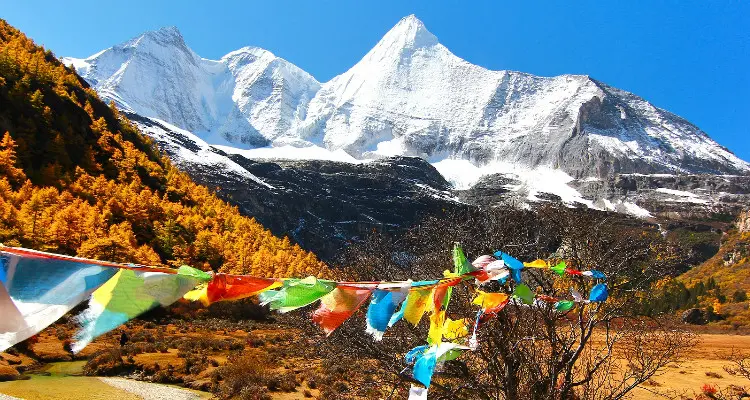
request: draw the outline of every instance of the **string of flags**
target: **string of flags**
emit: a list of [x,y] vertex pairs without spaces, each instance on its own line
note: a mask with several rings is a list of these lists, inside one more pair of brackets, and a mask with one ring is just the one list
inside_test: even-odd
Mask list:
[[[0,352],[38,333],[84,301],[88,301],[88,307],[74,318],[80,328],[74,335],[73,352],[78,352],[96,338],[158,306],[167,306],[182,298],[208,305],[216,302],[237,300],[255,296],[272,310],[285,313],[319,302],[311,318],[328,336],[366,304],[366,332],[377,341],[382,339],[387,330],[402,319],[415,326],[429,313],[429,330],[425,345],[414,348],[405,355],[405,362],[412,367],[412,378],[424,387],[413,386],[409,397],[415,399],[426,398],[435,370],[444,362],[456,359],[463,351],[476,349],[479,345],[477,334],[480,325],[495,316],[511,303],[521,306],[546,305],[557,312],[566,313],[579,304],[605,302],[608,296],[605,273],[594,270],[581,271],[571,268],[562,260],[553,264],[541,259],[525,263],[501,251],[479,257],[470,263],[458,243],[453,250],[454,271],[446,271],[441,279],[418,281],[340,282],[315,278],[269,278],[204,272],[188,266],[173,269],[114,263],[53,254],[26,249],[0,246]],[[585,277],[596,281],[587,298],[572,288],[571,299],[561,299],[537,293],[523,281],[521,271],[526,268],[547,269],[560,276]],[[453,320],[446,315],[454,287],[463,283],[473,284],[475,296],[472,303],[480,308],[475,317]],[[510,278],[513,285],[504,286],[506,292],[485,292],[482,287],[491,282],[507,285]]]

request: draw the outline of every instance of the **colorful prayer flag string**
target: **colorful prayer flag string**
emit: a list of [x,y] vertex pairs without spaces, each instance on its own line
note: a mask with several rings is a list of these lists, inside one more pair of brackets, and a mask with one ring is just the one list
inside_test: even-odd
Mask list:
[[[413,365],[413,377],[425,387],[412,386],[410,397],[425,398],[435,370],[440,363],[454,359],[464,350],[476,349],[479,345],[477,333],[480,324],[496,316],[509,304],[520,306],[544,305],[564,314],[580,304],[605,302],[609,295],[606,283],[600,282],[592,287],[586,300],[577,290],[571,288],[572,301],[538,293],[521,281],[523,268],[547,269],[560,276],[585,277],[600,281],[607,277],[598,270],[577,270],[569,267],[563,259],[552,262],[540,259],[525,263],[501,251],[479,257],[471,264],[457,242],[453,249],[454,272],[445,271],[444,277],[436,280],[391,282],[339,282],[315,278],[266,278],[243,275],[211,274],[186,266],[176,270],[77,258],[18,248],[0,247],[0,307],[3,317],[0,321],[0,352],[39,332],[90,296],[89,307],[75,318],[82,328],[75,334],[74,351],[79,351],[94,339],[157,306],[166,306],[182,298],[209,305],[219,301],[236,300],[258,295],[261,304],[268,304],[273,311],[288,312],[321,301],[311,318],[329,336],[364,304],[370,302],[366,314],[366,332],[381,341],[387,329],[402,319],[416,326],[429,311],[429,332],[426,345],[416,347],[406,355],[406,362]],[[447,316],[454,286],[472,279],[477,287],[498,281],[507,293],[494,293],[476,289],[473,304],[479,306],[475,319],[452,319]],[[512,277],[513,283],[507,284],[508,277]]]

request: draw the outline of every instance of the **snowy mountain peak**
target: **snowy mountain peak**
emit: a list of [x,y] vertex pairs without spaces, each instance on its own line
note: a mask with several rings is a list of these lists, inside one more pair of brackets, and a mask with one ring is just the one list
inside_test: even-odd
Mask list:
[[142,36],[147,36],[167,41],[180,42],[184,42],[184,39],[179,29],[175,26],[167,26],[158,29],[154,31],[145,32]]
[[620,173],[690,173],[747,174],[750,165],[709,138],[702,130],[682,118],[654,106],[643,99],[580,74],[543,77],[512,71],[494,71],[472,64],[450,53],[414,14],[401,19],[356,65],[322,85],[301,68],[258,47],[245,47],[230,53],[217,61],[202,59],[188,48],[178,30],[171,27],[153,31],[84,59],[65,59],[105,98],[138,115],[162,120],[197,134],[210,143],[247,147],[291,145],[345,153],[359,160],[398,155],[417,156],[436,162],[443,160],[464,160],[478,167],[502,164],[531,169],[542,168],[560,169],[576,178],[611,176]]
[[376,45],[365,57],[366,60],[375,61],[396,57],[400,58],[421,48],[428,48],[439,44],[437,37],[427,30],[424,24],[413,14],[402,19],[389,31],[384,36]]
[[153,52],[154,49],[176,49],[189,51],[182,35],[178,28],[173,26],[164,27],[154,31],[148,31],[135,38],[123,43],[120,47],[127,48],[132,48],[146,52]]
[[225,60],[239,58],[247,57],[249,56],[257,59],[264,56],[275,57],[273,53],[267,50],[258,47],[250,46],[246,46],[231,52],[222,57],[221,60]]
[[404,47],[411,48],[428,47],[438,44],[438,40],[415,15],[410,15],[400,20],[381,40],[380,44],[385,43],[401,43]]

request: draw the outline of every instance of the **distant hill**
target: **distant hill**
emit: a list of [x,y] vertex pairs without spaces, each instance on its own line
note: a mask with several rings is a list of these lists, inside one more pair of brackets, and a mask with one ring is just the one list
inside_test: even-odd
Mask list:
[[181,172],[111,104],[103,103],[94,90],[72,70],[67,68],[49,51],[39,46],[5,21],[0,19],[0,174],[0,241],[6,245],[22,246],[61,253],[115,261],[178,266],[184,264],[216,270],[279,276],[316,274],[328,275],[331,271],[312,254],[284,239],[277,238],[254,220],[240,215],[237,209],[217,198],[212,190],[194,183],[186,174]]

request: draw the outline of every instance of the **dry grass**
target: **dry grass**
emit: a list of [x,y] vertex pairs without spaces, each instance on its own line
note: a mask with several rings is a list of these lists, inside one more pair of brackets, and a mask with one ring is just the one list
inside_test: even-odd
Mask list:
[[733,386],[750,388],[750,381],[741,376],[725,374],[724,368],[732,364],[726,359],[735,351],[750,352],[750,336],[709,334],[700,335],[701,341],[684,362],[678,365],[672,365],[661,374],[652,379],[649,384],[634,391],[634,399],[643,400],[657,398],[655,393],[668,393],[690,399],[699,398],[704,385],[712,386],[722,390],[726,390]]

